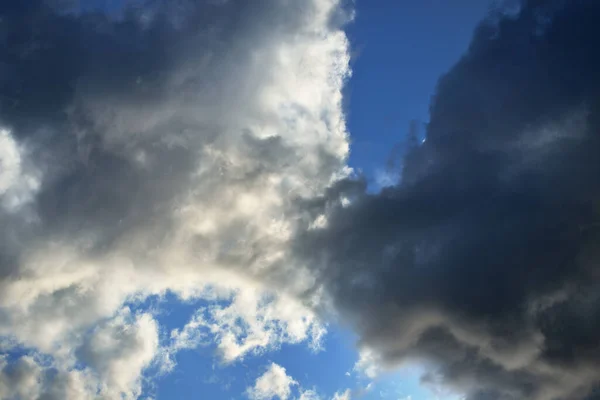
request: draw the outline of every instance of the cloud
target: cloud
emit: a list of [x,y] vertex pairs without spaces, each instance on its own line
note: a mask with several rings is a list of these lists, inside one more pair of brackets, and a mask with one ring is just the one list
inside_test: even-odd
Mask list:
[[[368,378],[372,379],[379,375],[381,371],[381,362],[380,355],[376,352],[369,348],[363,348],[359,353],[359,358],[353,367],[353,371],[357,371],[359,372]],[[350,375],[348,372],[347,374],[349,377]]]
[[[251,400],[269,400],[274,398],[278,398],[282,400],[286,400],[292,396],[292,388],[297,385],[299,396],[296,400],[319,400],[323,398],[315,389],[306,389],[299,385],[299,383],[286,373],[286,369],[275,363],[271,363],[267,369],[256,381],[254,386],[247,388],[246,393]],[[351,393],[348,388],[346,391],[337,391],[330,400],[351,400]]]
[[[308,267],[296,263],[289,255],[293,232],[308,217],[298,201],[318,196],[339,176],[347,175],[348,141],[342,107],[342,87],[350,73],[348,43],[341,26],[344,12],[336,0],[270,1],[262,2],[162,1],[124,2],[122,8],[106,15],[73,8],[71,3],[28,0],[0,4],[0,267],[0,336],[5,356],[26,348],[27,358],[3,357],[3,380],[27,378],[21,386],[57,399],[82,398],[100,391],[104,397],[135,398],[141,393],[140,376],[153,361],[180,348],[190,348],[205,331],[212,335],[225,362],[235,361],[247,353],[303,341],[316,348],[324,329],[312,307],[320,301],[320,291],[300,297],[315,285]],[[132,313],[126,306],[170,291],[183,300],[203,298],[216,303],[202,310],[163,348],[156,337],[161,328],[149,313]],[[10,395],[21,395],[13,384],[6,384]]]
[[141,393],[141,385],[140,376],[143,370],[150,365],[158,350],[158,328],[156,322],[150,314],[146,313],[133,316],[128,309],[124,309],[113,319],[97,326],[78,351],[80,360],[99,375],[99,379],[103,386],[101,390],[105,397],[121,398],[124,392],[128,398],[137,398]]
[[149,314],[132,315],[126,307],[115,317],[97,326],[82,345],[75,351],[82,366],[75,367],[71,365],[73,354],[58,351],[53,360],[37,353],[15,357],[4,355],[0,363],[0,394],[1,398],[34,399],[94,399],[100,397],[107,399],[137,399],[142,391],[141,372],[150,365],[158,349],[158,333],[156,323]]
[[286,369],[275,363],[271,363],[267,370],[256,381],[254,386],[247,389],[248,397],[252,400],[269,400],[277,398],[281,400],[286,400],[291,396],[291,387],[298,384],[296,381],[286,374]]
[[20,148],[8,130],[0,129],[0,202],[5,212],[11,214],[15,212],[20,208],[30,202],[39,188],[39,181],[38,172],[34,170],[32,166],[27,164],[25,159],[26,155],[24,149]]
[[22,357],[9,365],[6,356],[0,360],[0,398],[37,398],[40,391],[40,368],[34,360],[30,357]]
[[166,368],[172,368],[173,362],[169,356],[182,349],[191,349],[202,345],[215,344],[222,360],[227,363],[241,359],[248,354],[255,354],[278,348],[283,343],[295,344],[305,342],[315,351],[321,349],[321,340],[327,329],[317,318],[314,312],[283,295],[275,296],[264,290],[247,289],[237,291],[224,301],[199,309],[189,322],[181,329],[174,329],[171,333],[171,344],[166,350]]
[[[506,15],[496,12],[478,26],[468,52],[438,83],[424,142],[416,145],[405,155],[399,183],[376,194],[366,194],[364,182],[351,179],[336,183],[320,201],[312,201],[305,207],[312,213],[326,216],[326,226],[295,233],[295,256],[310,265],[332,308],[359,333],[359,345],[380,370],[415,361],[428,367],[422,381],[442,384],[472,399],[592,399],[600,381],[598,263],[600,185],[599,128],[600,60],[594,54],[600,6],[594,1],[541,1],[523,1],[519,10]],[[340,197],[353,199],[348,207],[340,206]],[[374,365],[365,358],[361,366]]]
[[306,389],[308,390],[302,390],[298,399],[299,400],[320,400],[321,398],[315,390],[311,389]]
[[351,393],[349,389],[346,390],[342,392],[336,392],[333,397],[332,400],[350,400],[351,398]]
[[[347,178],[348,141],[342,107],[342,87],[349,74],[348,42],[339,24],[344,20],[341,6],[335,0],[193,2],[147,1],[104,16],[38,0],[0,4],[0,167],[0,318],[2,395],[68,399],[95,396],[137,398],[141,392],[141,375],[158,357],[211,341],[227,362],[286,343],[318,343],[324,329],[316,315],[337,314],[359,333],[362,358],[358,366],[371,375],[407,362],[425,363],[430,370],[422,379],[428,386],[441,384],[466,394],[467,399],[593,399],[599,375],[600,302],[598,296],[599,152],[597,25],[600,6],[591,0],[525,0],[517,12],[493,14],[479,26],[467,54],[439,82],[424,143],[415,145],[404,156],[398,185],[367,195],[364,182]],[[215,302],[200,311],[161,348],[157,323],[149,313],[131,313],[126,305],[169,291],[183,299],[202,298]],[[291,378],[270,366],[284,387]]]

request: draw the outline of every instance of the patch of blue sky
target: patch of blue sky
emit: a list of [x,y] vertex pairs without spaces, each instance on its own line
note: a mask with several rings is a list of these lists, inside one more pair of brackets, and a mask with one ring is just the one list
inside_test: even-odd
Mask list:
[[[182,349],[173,356],[176,364],[173,370],[165,374],[161,370],[161,364],[155,364],[145,372],[144,392],[146,396],[158,399],[188,399],[200,394],[212,399],[244,398],[246,389],[251,386],[271,362],[283,366],[287,372],[299,384],[293,388],[299,396],[300,389],[313,389],[324,398],[331,398],[335,392],[359,386],[356,379],[347,375],[352,369],[357,359],[355,348],[355,337],[350,332],[330,326],[323,340],[323,351],[316,351],[308,347],[307,341],[296,344],[282,344],[281,347],[250,352],[240,359],[230,363],[223,363],[219,356],[214,336],[206,332],[207,341],[192,349]],[[200,309],[216,305],[228,305],[228,301],[211,301],[203,300],[183,301],[173,293],[169,292],[162,296],[152,296],[141,302],[133,302],[128,305],[133,312],[152,312],[161,329],[161,346],[169,346],[170,332],[174,329],[182,329]],[[209,313],[204,313],[208,323],[212,323]]]
[[363,386],[363,393],[359,397],[365,400],[462,400],[461,394],[439,386],[435,386],[426,385],[421,383],[421,378],[426,371],[425,367],[417,365],[408,365],[394,371],[382,374],[379,377]]
[[[395,154],[394,149],[405,142],[411,121],[417,121],[421,124],[427,124],[430,100],[435,91],[437,81],[459,58],[467,48],[474,29],[492,4],[492,0],[467,0],[456,2],[437,0],[409,1],[380,0],[376,1],[357,1],[356,19],[346,30],[353,47],[352,76],[347,85],[345,95],[348,128],[351,134],[351,153],[349,162],[352,167],[363,172],[370,184],[370,189],[374,191],[398,179],[401,154]],[[391,169],[388,162],[391,158],[394,162]]]
[[[188,399],[200,396],[212,399],[242,399],[246,397],[246,389],[254,384],[256,380],[272,362],[284,367],[288,375],[299,383],[292,388],[292,398],[298,398],[301,390],[313,389],[324,399],[331,399],[335,393],[350,389],[356,398],[368,400],[385,399],[432,399],[433,392],[420,385],[419,378],[423,371],[417,368],[409,367],[390,373],[384,374],[373,381],[353,369],[358,357],[356,350],[356,335],[347,330],[334,326],[329,326],[328,332],[323,341],[323,351],[316,352],[309,348],[305,342],[297,344],[284,344],[279,348],[248,354],[243,358],[227,364],[220,360],[214,341],[194,348],[181,350],[175,355],[176,367],[167,374],[161,373],[159,364],[146,371],[145,395],[157,399]],[[161,297],[151,297],[142,303],[129,305],[133,311],[152,311],[160,325],[164,327],[161,337],[164,346],[168,344],[168,333],[173,329],[181,329],[199,309],[216,303],[203,300],[183,302],[175,295],[168,293]],[[224,306],[228,302],[218,302]]]

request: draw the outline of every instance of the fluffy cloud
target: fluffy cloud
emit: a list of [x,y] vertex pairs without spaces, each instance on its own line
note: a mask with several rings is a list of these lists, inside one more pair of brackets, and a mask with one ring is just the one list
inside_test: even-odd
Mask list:
[[[318,196],[337,177],[344,175],[348,143],[342,108],[342,86],[349,73],[348,41],[340,26],[343,14],[336,0],[320,0],[248,2],[148,1],[111,11],[111,15],[92,14],[43,0],[28,0],[0,4],[0,53],[0,307],[0,335],[6,355],[23,348],[40,359],[3,357],[2,377],[8,396],[21,395],[14,390],[34,390],[54,398],[77,399],[99,392],[106,398],[123,396],[135,399],[140,393],[140,374],[159,355],[192,345],[195,328],[212,334],[226,362],[286,342],[310,341],[316,347],[324,329],[310,308],[319,301],[320,291],[312,291],[307,301],[296,296],[314,287],[313,276],[288,255],[293,231],[308,217],[298,200]],[[199,311],[189,325],[176,333],[169,349],[158,348],[158,326],[149,314],[133,314],[123,305],[169,291],[185,299],[195,297],[218,301],[214,306]]]
[[84,362],[89,368],[97,373],[102,386],[101,391],[106,398],[122,398],[125,393],[127,398],[137,398],[141,393],[141,384],[140,377],[141,373],[150,363],[154,358],[158,350],[158,330],[156,322],[149,313],[132,316],[128,309],[124,309],[113,319],[97,326],[78,350],[80,360]]
[[[299,395],[296,400],[319,400],[323,398],[315,389],[306,389],[300,386],[298,382],[288,375],[285,368],[272,362],[267,369],[256,381],[253,387],[248,387],[246,393],[251,400],[269,400],[277,398],[281,400],[286,400],[292,396],[292,388],[298,386]],[[336,392],[331,400],[351,400],[350,389],[343,392]]]
[[[4,355],[0,363],[0,398],[33,399],[95,399],[99,397],[106,399],[137,399],[141,393],[141,383],[140,376],[143,370],[150,365],[158,349],[158,338],[157,325],[149,314],[132,315],[128,309],[123,309],[113,318],[95,327],[84,343],[74,351],[78,358],[72,353],[59,352],[52,360],[39,354],[21,356],[16,358]],[[78,361],[82,366],[72,365]]]
[[0,361],[0,397],[8,399],[12,398],[33,399],[38,397],[40,392],[40,381],[41,369],[35,361],[30,357],[21,357],[16,361],[9,364],[5,356]]
[[167,351],[175,352],[181,349],[187,349],[214,342],[224,362],[231,362],[242,358],[248,353],[256,353],[275,348],[284,343],[299,343],[307,340],[312,349],[317,350],[321,347],[321,338],[326,332],[325,328],[317,319],[315,313],[283,295],[275,296],[264,290],[253,290],[246,288],[231,295],[227,302],[220,302],[207,307],[200,308],[192,319],[181,329],[176,329],[171,332],[171,344]]
[[[595,54],[600,6],[596,1],[541,1],[523,1],[519,10],[508,14],[494,13],[478,27],[467,53],[439,82],[423,144],[417,144],[405,155],[400,183],[377,194],[367,194],[363,182],[348,180],[333,186],[320,202],[312,201],[311,212],[324,214],[328,224],[296,234],[296,254],[312,267],[334,308],[357,330],[364,355],[358,366],[372,375],[382,368],[391,368],[410,361],[424,364],[429,372],[421,379],[428,384],[443,384],[466,395],[468,400],[541,399],[596,399],[600,373],[600,316],[598,259],[600,186],[599,128],[600,59]],[[340,197],[353,199],[348,207],[340,206]]]
[[257,379],[253,387],[248,388],[247,393],[251,400],[269,400],[273,399],[286,400],[291,396],[291,388],[298,384],[292,377],[288,376],[285,369],[279,365],[274,363],[271,363],[267,370],[259,377]]
[[321,398],[316,391],[312,389],[308,389],[308,390],[301,391],[300,396],[297,400],[320,400]]
[[333,397],[332,400],[351,400],[351,393],[349,389],[346,390],[342,392],[336,392]]

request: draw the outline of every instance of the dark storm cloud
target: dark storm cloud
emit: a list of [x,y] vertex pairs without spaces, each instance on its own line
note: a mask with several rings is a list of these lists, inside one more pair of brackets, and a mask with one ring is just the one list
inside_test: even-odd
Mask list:
[[[476,29],[471,45],[460,61],[440,81],[431,107],[426,142],[413,148],[404,159],[401,183],[374,195],[366,194],[361,183],[344,182],[345,187],[334,188],[321,205],[329,212],[327,227],[298,236],[297,250],[315,269],[341,313],[359,331],[362,345],[374,349],[386,366],[405,360],[421,360],[435,366],[424,381],[440,381],[467,393],[468,400],[529,399],[587,399],[600,381],[600,146],[600,54],[597,50],[600,36],[600,3],[589,0],[559,1],[524,1],[518,13],[492,15]],[[352,187],[353,204],[345,208],[338,201]]]

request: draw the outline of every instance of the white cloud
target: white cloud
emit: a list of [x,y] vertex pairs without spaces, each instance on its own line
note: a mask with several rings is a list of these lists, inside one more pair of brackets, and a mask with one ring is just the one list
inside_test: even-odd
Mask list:
[[5,129],[0,129],[0,204],[7,212],[16,212],[22,205],[26,204],[32,200],[40,185],[38,173],[29,165],[24,161],[25,153],[24,149],[20,147],[9,131]]
[[[80,398],[99,390],[106,396],[139,397],[142,371],[159,355],[171,356],[179,349],[194,347],[205,340],[215,342],[224,361],[232,362],[254,352],[276,348],[279,344],[304,342],[317,349],[325,329],[308,306],[319,301],[318,293],[303,304],[296,297],[314,283],[311,275],[289,258],[289,239],[297,224],[308,218],[295,204],[297,198],[319,196],[336,176],[344,175],[348,144],[342,105],[342,86],[349,73],[348,43],[344,33],[330,24],[329,17],[339,2],[332,0],[304,0],[296,2],[279,2],[243,11],[245,2],[217,5],[193,4],[190,16],[215,15],[198,34],[179,38],[150,56],[161,69],[145,76],[127,77],[127,71],[138,68],[119,58],[105,60],[119,66],[127,80],[118,76],[107,78],[102,68],[73,78],[74,98],[57,106],[61,112],[49,119],[36,136],[27,131],[0,131],[0,236],[10,253],[0,253],[0,335],[3,347],[26,346],[50,361],[28,365],[29,359],[18,361],[28,377],[40,377],[45,385],[21,385],[50,393],[57,398]],[[215,304],[199,311],[187,325],[174,333],[168,349],[158,348],[157,323],[149,314],[131,314],[123,305],[169,291],[181,297],[215,300]],[[228,12],[240,12],[240,24],[230,25]],[[21,217],[23,205],[29,205],[27,225]],[[146,13],[143,26],[151,23],[152,12]],[[10,371],[14,362],[6,359],[4,371]],[[106,59],[113,56],[107,43]]]
[[[247,388],[246,392],[251,400],[268,400],[276,398],[283,400],[290,398],[292,394],[292,387],[298,386],[299,395],[295,400],[321,400],[322,398],[318,393],[316,389],[306,389],[300,386],[298,382],[286,373],[286,369],[276,363],[271,363],[266,372],[261,375],[256,381],[254,386]],[[343,392],[340,391],[335,393],[331,400],[351,400],[351,391],[348,389]]]
[[[9,363],[7,357],[0,358],[0,398],[35,399],[40,398],[55,399],[80,400],[101,398],[109,400],[126,400],[138,398],[141,393],[141,373],[152,361],[158,348],[158,333],[156,323],[149,314],[132,315],[126,307],[115,317],[97,326],[85,339],[83,345],[76,350],[78,358],[57,356],[50,363],[38,354],[22,356],[15,361]],[[85,363],[83,368],[72,365],[77,361]]]
[[10,134],[7,130],[0,130],[0,194],[5,194],[11,187],[15,185],[18,180],[20,173],[20,153],[16,143]]
[[82,360],[98,374],[103,385],[102,390],[103,395],[108,398],[117,398],[136,399],[141,393],[141,372],[150,365],[158,350],[158,330],[157,325],[152,316],[146,313],[133,315],[126,307],[113,319],[98,326],[79,350]]
[[314,389],[308,389],[306,390],[301,390],[300,396],[299,396],[298,400],[320,400],[321,398],[318,394]]
[[291,396],[291,387],[299,384],[294,379],[286,374],[286,369],[277,364],[273,363],[268,368],[265,373],[260,376],[256,381],[253,387],[248,388],[247,391],[248,397],[252,400],[269,400],[273,399],[286,400]]
[[367,377],[371,379],[377,377],[380,373],[382,364],[377,352],[368,348],[364,348],[359,350],[359,357],[358,361],[354,364],[353,370],[365,375]]
[[351,398],[351,393],[349,389],[348,389],[343,392],[338,392],[333,396],[332,400],[350,400]]
[[176,329],[171,332],[171,344],[167,351],[173,353],[180,349],[187,349],[214,342],[224,362],[231,362],[242,358],[247,354],[274,349],[284,343],[299,343],[305,341],[315,350],[319,349],[322,337],[325,333],[325,328],[317,319],[314,313],[293,299],[266,293],[264,290],[246,288],[242,290],[236,290],[228,300],[199,309],[192,319],[180,330]]

